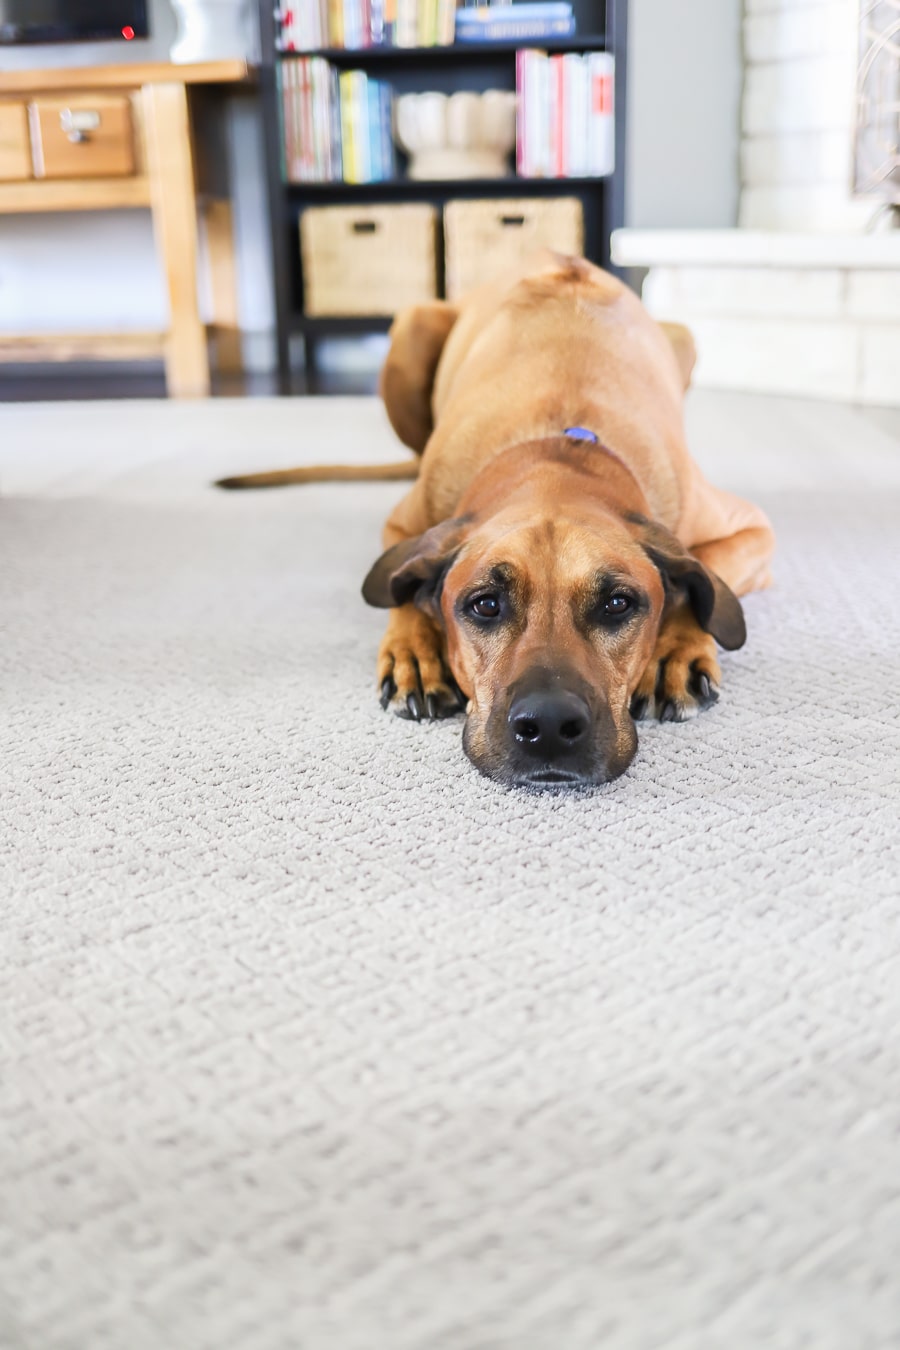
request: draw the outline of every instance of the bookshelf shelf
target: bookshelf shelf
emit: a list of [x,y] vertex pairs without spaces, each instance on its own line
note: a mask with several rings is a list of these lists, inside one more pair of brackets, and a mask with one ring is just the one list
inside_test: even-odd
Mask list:
[[387,332],[393,319],[389,316],[313,317],[295,313],[290,319],[290,332],[310,338],[330,336],[352,336]]
[[550,195],[571,195],[576,189],[597,187],[610,179],[594,177],[538,178],[509,175],[500,178],[447,179],[430,181],[403,178],[360,184],[343,182],[313,183],[288,183],[283,186],[292,211],[301,199],[366,200],[383,197],[387,200],[412,198],[443,199],[467,197]]
[[[546,197],[575,196],[582,202],[586,256],[604,266],[610,266],[609,239],[611,232],[624,223],[624,180],[627,0],[572,0],[577,32],[571,38],[469,43],[429,47],[320,48],[313,52],[283,53],[275,50],[274,0],[259,0],[262,49],[260,73],[271,228],[280,387],[286,391],[290,387],[291,337],[303,337],[307,367],[313,366],[316,341],[327,336],[358,336],[386,332],[391,322],[388,316],[310,317],[303,312],[304,287],[299,245],[299,216],[306,205],[423,201],[439,208],[454,198]],[[401,176],[384,182],[357,184],[343,182],[311,183],[283,181],[279,68],[300,56],[320,56],[340,70],[360,69],[390,83],[397,94],[435,89],[449,94],[458,90],[515,89],[516,52],[523,48],[536,48],[550,53],[610,51],[616,58],[615,171],[605,178],[527,178],[512,174],[500,178],[424,181]],[[443,256],[438,257],[438,271],[443,273]],[[401,171],[407,161],[399,154]]]
[[584,51],[602,51],[608,49],[604,35],[593,34],[563,39],[524,39],[513,42],[497,41],[478,43],[456,43],[451,45],[408,48],[392,46],[375,46],[360,48],[322,48],[311,51],[278,53],[278,60],[285,61],[310,56],[322,57],[341,67],[366,67],[400,65],[461,64],[513,55],[522,47],[536,47],[549,52]]

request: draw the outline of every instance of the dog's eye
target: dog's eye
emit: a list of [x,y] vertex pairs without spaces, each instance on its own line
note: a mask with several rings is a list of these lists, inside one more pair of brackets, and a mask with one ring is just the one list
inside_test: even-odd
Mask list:
[[628,594],[618,593],[610,596],[602,603],[601,610],[604,617],[612,619],[622,619],[634,609],[634,601]]
[[501,609],[501,605],[499,597],[493,594],[488,593],[474,597],[467,605],[468,611],[482,619],[493,619],[499,616]]

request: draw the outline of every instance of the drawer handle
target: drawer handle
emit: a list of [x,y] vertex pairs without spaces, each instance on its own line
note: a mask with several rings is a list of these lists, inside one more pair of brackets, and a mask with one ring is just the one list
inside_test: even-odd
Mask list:
[[102,120],[98,111],[91,110],[80,110],[65,109],[60,114],[60,127],[72,144],[85,143],[89,138],[89,133],[98,129]]
[[524,225],[525,221],[524,215],[505,215],[500,217],[500,221],[503,226],[514,226],[519,227]]
[[367,234],[376,232],[377,228],[377,222],[367,221],[357,221],[353,223],[353,231],[358,234]]

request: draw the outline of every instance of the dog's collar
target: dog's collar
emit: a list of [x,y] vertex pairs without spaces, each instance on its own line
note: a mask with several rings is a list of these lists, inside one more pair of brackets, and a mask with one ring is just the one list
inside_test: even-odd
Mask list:
[[636,481],[633,471],[624,459],[615,451],[599,439],[596,433],[588,428],[581,426],[572,426],[562,430],[560,434],[568,439],[578,442],[585,442],[596,446],[598,451],[604,454],[617,463]]
[[637,483],[637,480],[633,471],[626,461],[615,451],[599,439],[596,433],[588,428],[580,426],[574,426],[563,429],[562,436],[577,442],[585,442],[596,446],[598,451],[614,461]]

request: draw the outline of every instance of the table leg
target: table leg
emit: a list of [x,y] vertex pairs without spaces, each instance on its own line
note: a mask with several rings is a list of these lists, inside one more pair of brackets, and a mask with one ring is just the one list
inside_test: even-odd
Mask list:
[[204,397],[210,394],[210,377],[206,333],[200,317],[197,290],[197,224],[194,173],[187,94],[183,84],[149,84],[143,90],[144,115],[153,218],[157,247],[165,272],[170,305],[170,326],[166,341],[165,360],[168,393],[173,397]]
[[238,316],[237,287],[231,204],[229,200],[211,199],[206,206],[204,214],[213,310],[212,316],[217,368],[221,373],[240,374],[243,368],[240,330]]

